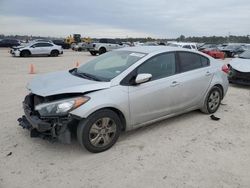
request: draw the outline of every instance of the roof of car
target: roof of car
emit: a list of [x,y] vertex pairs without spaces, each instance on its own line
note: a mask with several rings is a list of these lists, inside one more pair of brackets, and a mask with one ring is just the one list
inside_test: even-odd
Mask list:
[[139,46],[137,47],[127,47],[118,49],[120,52],[120,50],[123,51],[130,51],[143,53],[147,53],[147,54],[151,53],[169,51],[181,51],[179,50],[186,51],[190,51],[183,48],[174,47],[164,46]]

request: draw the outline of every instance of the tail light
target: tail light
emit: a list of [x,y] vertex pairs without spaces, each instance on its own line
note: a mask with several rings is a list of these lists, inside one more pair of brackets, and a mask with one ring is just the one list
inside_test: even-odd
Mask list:
[[222,67],[222,71],[226,73],[227,75],[229,73],[229,69],[228,65],[224,64]]

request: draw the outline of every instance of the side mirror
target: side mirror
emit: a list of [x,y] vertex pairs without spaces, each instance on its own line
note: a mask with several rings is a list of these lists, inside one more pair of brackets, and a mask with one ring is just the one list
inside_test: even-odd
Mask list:
[[152,78],[152,74],[142,73],[144,74],[138,74],[136,77],[135,82],[136,84],[140,84],[144,83],[148,81]]

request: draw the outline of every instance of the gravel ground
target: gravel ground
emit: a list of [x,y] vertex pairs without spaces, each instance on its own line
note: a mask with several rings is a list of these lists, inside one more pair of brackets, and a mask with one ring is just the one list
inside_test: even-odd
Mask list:
[[69,145],[53,143],[37,138],[30,138],[28,132],[20,128],[16,120],[23,114],[21,104],[24,97],[27,93],[25,86],[35,75],[28,74],[29,64],[34,63],[36,73],[44,73],[73,68],[78,60],[80,64],[94,57],[85,52],[79,52],[65,51],[63,56],[54,58],[50,57],[15,58],[9,55],[7,49],[0,49],[0,120],[0,188],[15,188],[58,187],[65,188],[72,187],[76,188],[81,187],[87,188],[112,187],[118,188],[129,187],[205,187],[250,187],[250,115],[250,88],[231,85],[221,107],[215,115],[221,118],[220,121],[212,121],[209,116],[196,111],[166,120],[131,132],[123,133],[114,147],[104,153],[93,154],[82,149],[76,141]]

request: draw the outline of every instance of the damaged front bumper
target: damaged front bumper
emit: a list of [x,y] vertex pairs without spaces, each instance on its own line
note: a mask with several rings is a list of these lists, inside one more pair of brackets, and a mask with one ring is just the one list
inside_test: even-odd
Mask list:
[[19,124],[22,128],[27,129],[30,131],[30,136],[33,137],[40,137],[44,139],[53,140],[57,140],[63,143],[71,143],[71,130],[73,125],[76,125],[77,121],[76,119],[69,115],[70,116],[64,117],[40,117],[32,111],[32,109],[27,103],[23,102],[23,107],[25,115],[18,119]]
[[235,84],[250,86],[250,72],[241,72],[236,70],[231,67],[230,68],[230,69],[228,77],[229,82]]

